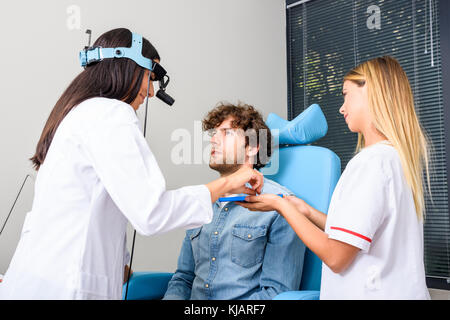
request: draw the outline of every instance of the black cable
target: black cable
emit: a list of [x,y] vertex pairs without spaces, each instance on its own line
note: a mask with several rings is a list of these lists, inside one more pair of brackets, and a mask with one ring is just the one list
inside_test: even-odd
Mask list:
[[126,291],[125,296],[125,300],[127,300],[128,289],[130,277],[132,265],[134,250],[135,240],[136,234],[136,230],[134,230],[132,245],[131,255],[130,260],[130,264],[128,272],[127,281]]
[[[125,295],[125,299],[123,300],[127,300],[127,297],[129,284],[131,273],[132,263],[133,259],[135,242],[136,234],[136,230],[134,230],[133,237],[131,253],[130,260],[130,264],[127,277],[127,283]],[[143,133],[144,137],[146,137],[147,119],[148,105],[149,97],[149,88],[151,77],[151,72],[150,70],[148,78],[147,93],[145,109],[144,122],[144,126]]]
[[8,221],[13,210],[20,195],[28,177],[32,177],[31,176],[30,174],[27,174],[18,193],[12,206],[2,227],[0,231],[0,235],[1,235]]

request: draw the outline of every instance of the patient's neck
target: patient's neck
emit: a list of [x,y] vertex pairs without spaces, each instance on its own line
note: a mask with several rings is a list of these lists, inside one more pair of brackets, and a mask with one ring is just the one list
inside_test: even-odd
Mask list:
[[[233,168],[229,170],[215,170],[218,171],[220,173],[220,177],[226,177],[234,173],[240,169],[240,168],[245,167],[253,168],[253,165],[249,163],[247,163],[237,166],[233,166]],[[230,193],[225,193],[224,196],[228,196],[233,195]]]
[[218,171],[220,175],[220,177],[226,177],[234,173],[243,167],[247,167],[252,168],[253,166],[252,164],[246,163],[245,164],[239,165],[233,165],[227,168],[223,167],[215,169],[214,170]]

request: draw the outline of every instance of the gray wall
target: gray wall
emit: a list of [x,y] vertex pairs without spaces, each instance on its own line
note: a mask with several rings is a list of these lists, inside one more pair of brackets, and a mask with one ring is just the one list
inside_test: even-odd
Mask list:
[[[81,70],[78,64],[78,52],[87,42],[86,28],[93,29],[93,41],[103,32],[118,27],[126,27],[141,34],[153,43],[162,57],[162,63],[172,78],[168,91],[177,99],[174,107],[168,107],[155,99],[150,100],[147,139],[166,178],[168,189],[174,189],[185,185],[205,183],[218,176],[205,164],[175,165],[171,160],[171,151],[177,143],[170,138],[175,129],[184,128],[193,134],[195,120],[199,121],[219,100],[240,101],[255,105],[266,117],[271,111],[285,117],[287,110],[285,21],[284,0],[188,0],[144,1],[140,0],[114,1],[49,0],[45,1],[14,1],[3,5],[0,14],[1,41],[0,78],[0,147],[1,153],[0,178],[0,223],[4,221],[17,192],[26,174],[34,173],[29,162],[45,122],[55,102],[69,83]],[[133,269],[174,271],[184,231],[176,230],[163,235],[137,238]],[[0,237],[0,274],[4,273],[16,247],[25,213],[32,207],[33,180],[29,179],[4,232]],[[132,238],[131,228],[129,228],[129,244]]]

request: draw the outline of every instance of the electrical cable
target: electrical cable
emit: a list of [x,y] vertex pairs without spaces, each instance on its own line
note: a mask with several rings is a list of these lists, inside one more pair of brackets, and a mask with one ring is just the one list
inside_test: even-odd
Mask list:
[[1,235],[8,221],[13,210],[20,195],[26,182],[29,177],[31,178],[33,177],[29,174],[27,174],[23,182],[12,206],[2,227],[0,231],[0,235]]

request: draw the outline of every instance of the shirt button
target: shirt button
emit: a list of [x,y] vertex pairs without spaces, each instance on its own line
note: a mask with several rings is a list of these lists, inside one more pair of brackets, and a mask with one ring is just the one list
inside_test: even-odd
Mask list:
[[214,235],[218,235],[218,232],[216,231],[215,230]]
[[207,284],[204,285],[206,286],[204,287],[209,288],[209,285]]
[[227,207],[223,210],[228,211],[228,207]]
[[248,234],[248,235],[249,240],[252,236],[251,234]]

